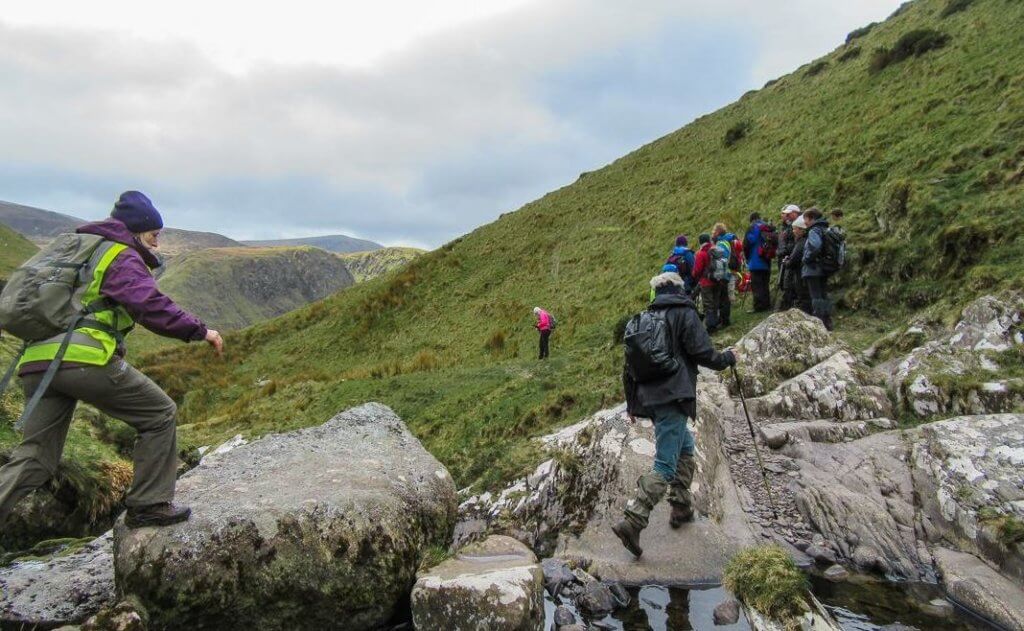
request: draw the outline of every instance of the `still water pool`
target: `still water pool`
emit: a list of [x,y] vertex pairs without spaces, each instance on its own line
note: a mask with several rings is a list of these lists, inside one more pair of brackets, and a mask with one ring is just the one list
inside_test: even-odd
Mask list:
[[[815,594],[837,619],[845,631],[887,631],[891,629],[916,629],[920,631],[993,631],[993,627],[963,611],[956,611],[951,617],[937,616],[928,612],[927,602],[942,595],[936,586],[921,584],[896,584],[864,580],[834,584],[821,579],[812,579]],[[742,615],[737,624],[716,627],[713,622],[713,609],[730,595],[720,587],[694,589],[672,588],[660,586],[642,586],[628,589],[631,599],[629,606],[602,618],[582,616],[572,603],[560,597],[545,599],[546,630],[554,630],[553,617],[556,606],[565,605],[571,609],[578,619],[595,629],[629,631],[750,631],[751,627]]]

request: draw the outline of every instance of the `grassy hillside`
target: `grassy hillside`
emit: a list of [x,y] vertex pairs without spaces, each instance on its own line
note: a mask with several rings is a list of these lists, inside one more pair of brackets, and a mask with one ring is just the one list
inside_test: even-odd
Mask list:
[[334,255],[312,247],[268,248],[241,247],[237,248],[210,248],[191,253],[173,261],[159,280],[160,288],[185,308],[194,312],[214,328],[236,329],[283,314],[314,301],[319,300],[353,284],[354,280],[343,263]]
[[[721,218],[737,229],[752,209],[774,214],[787,202],[844,209],[854,260],[841,282],[840,328],[860,344],[903,322],[908,312],[937,303],[962,303],[980,292],[1024,284],[1024,212],[1024,1],[977,0],[943,18],[950,0],[918,0],[884,23],[860,33],[828,55],[659,140],[421,258],[400,272],[362,284],[330,299],[230,336],[228,358],[219,362],[204,348],[153,355],[147,367],[181,404],[183,441],[204,445],[238,432],[256,434],[320,423],[343,407],[375,398],[393,406],[462,484],[487,485],[529,466],[530,438],[620,399],[620,352],[614,338],[618,323],[645,303],[647,278],[658,269],[677,233],[697,234]],[[550,308],[559,318],[550,363],[535,362],[531,306]],[[917,29],[940,32],[920,39]]]
[[401,267],[425,253],[425,251],[416,248],[394,247],[388,247],[367,252],[360,252],[338,255],[342,260],[357,282],[363,282],[375,278],[393,270]]
[[276,240],[252,241],[245,242],[246,245],[258,247],[301,246],[313,246],[333,253],[342,254],[375,250],[385,247],[375,242],[342,235],[328,235],[323,236]]
[[0,285],[6,280],[11,272],[34,254],[38,249],[35,245],[7,226],[0,222]]

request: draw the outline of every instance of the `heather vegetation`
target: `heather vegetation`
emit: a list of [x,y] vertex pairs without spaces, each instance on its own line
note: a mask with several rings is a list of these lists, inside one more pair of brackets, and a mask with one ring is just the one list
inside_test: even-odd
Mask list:
[[[237,433],[258,435],[322,422],[340,409],[371,399],[391,404],[463,485],[487,486],[531,467],[534,437],[620,400],[620,351],[614,340],[623,317],[645,305],[648,278],[659,266],[677,233],[697,234],[721,218],[737,229],[751,210],[773,211],[787,202],[843,209],[852,249],[852,265],[840,279],[838,328],[856,346],[864,347],[925,307],[952,309],[980,293],[1022,285],[1024,145],[1024,52],[1019,35],[1024,5],[1006,0],[979,0],[965,11],[940,19],[946,1],[921,0],[854,39],[866,50],[913,51],[900,62],[871,73],[868,55],[832,64],[851,50],[846,44],[815,63],[822,71],[810,82],[801,70],[687,126],[416,260],[412,265],[285,316],[231,335],[227,359],[220,361],[202,347],[152,354],[145,366],[181,404],[183,441],[192,445],[211,444]],[[550,362],[537,363],[531,306],[549,308],[559,319]],[[940,22],[946,46],[917,53],[931,38],[911,34],[937,32]],[[754,321],[744,316],[717,340],[726,344]]]

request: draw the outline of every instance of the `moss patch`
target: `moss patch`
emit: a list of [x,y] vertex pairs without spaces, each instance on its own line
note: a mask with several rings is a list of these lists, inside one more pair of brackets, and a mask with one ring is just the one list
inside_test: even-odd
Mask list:
[[727,565],[724,575],[724,584],[735,596],[761,614],[786,623],[788,628],[792,626],[794,620],[808,609],[807,598],[809,583],[805,575],[801,573],[787,553],[777,544],[746,549],[735,555]]

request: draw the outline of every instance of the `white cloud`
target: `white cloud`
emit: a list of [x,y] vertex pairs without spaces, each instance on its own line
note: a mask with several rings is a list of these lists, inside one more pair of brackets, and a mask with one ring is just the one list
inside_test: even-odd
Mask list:
[[896,0],[866,0],[856,3],[797,0],[784,6],[735,0],[711,4],[662,0],[626,4],[612,0],[567,0],[556,3],[493,2],[378,3],[374,8],[320,10],[317,3],[298,0],[270,9],[227,10],[220,4],[70,3],[66,11],[43,11],[30,2],[3,7],[0,34],[6,53],[0,57],[0,133],[5,145],[0,172],[34,174],[0,179],[0,185],[15,186],[12,201],[45,204],[70,199],[95,198],[94,208],[53,208],[83,214],[102,212],[118,188],[147,185],[163,194],[158,202],[177,211],[177,225],[244,236],[343,230],[374,239],[434,244],[463,232],[653,138],[836,46],[850,29],[889,13]]

